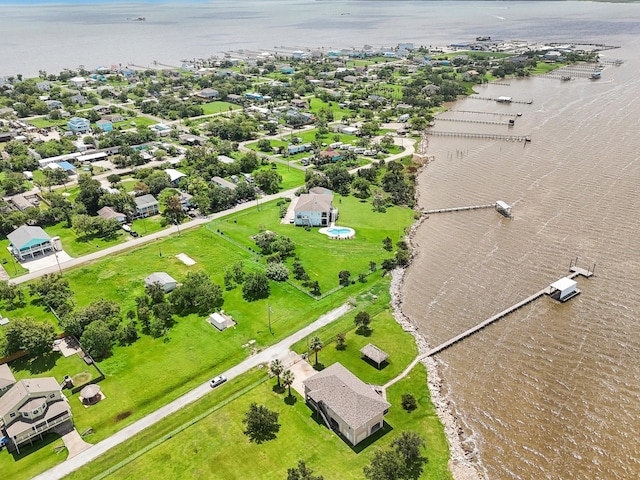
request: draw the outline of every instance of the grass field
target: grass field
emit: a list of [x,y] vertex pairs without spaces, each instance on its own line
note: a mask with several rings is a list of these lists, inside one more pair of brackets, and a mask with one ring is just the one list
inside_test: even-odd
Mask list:
[[[402,431],[411,430],[420,433],[426,440],[426,455],[429,461],[421,478],[436,480],[451,479],[447,467],[449,454],[442,428],[429,397],[424,367],[417,365],[407,377],[388,390],[388,399],[392,405],[382,431],[356,447],[351,447],[317,420],[298,393],[293,392],[294,401],[274,388],[275,381],[261,382],[265,371],[255,370],[215,390],[204,398],[148,429],[70,476],[70,480],[132,478],[148,479],[163,478],[218,478],[223,479],[246,478],[279,479],[301,459],[326,479],[362,479],[362,469],[371,459],[376,449],[388,446]],[[354,333],[348,332],[347,349],[341,352],[338,360],[367,382],[383,383],[392,378],[408,364],[415,355],[415,346],[411,338],[390,316],[387,292],[369,305],[370,310],[379,312],[374,316],[370,340],[380,346],[384,341],[393,358],[387,367],[379,371],[360,359],[357,345],[352,340]],[[278,412],[282,427],[276,439],[260,445],[250,443],[242,433],[242,417],[252,401]],[[403,393],[411,393],[417,400],[418,408],[409,414],[400,407],[400,399]],[[335,344],[327,344],[320,354],[321,362],[328,366],[334,362]],[[353,329],[352,317],[337,321],[343,328],[348,322]],[[245,388],[244,395],[233,398],[241,388]],[[194,423],[200,414],[204,417]]]
[[[94,431],[92,442],[101,440],[190,390],[210,377],[235,365],[249,354],[244,345],[253,339],[255,348],[261,349],[291,334],[329,310],[352,298],[358,302],[371,303],[371,294],[361,296],[372,288],[378,294],[388,288],[388,282],[378,271],[367,277],[366,283],[357,282],[317,301],[288,283],[271,283],[271,296],[264,300],[248,302],[243,299],[240,287],[224,292],[224,309],[239,323],[235,328],[219,332],[196,314],[176,318],[176,323],[165,337],[156,339],[144,335],[131,346],[114,346],[113,355],[99,363],[107,377],[100,385],[107,398],[91,409],[81,407],[75,394],[69,398],[77,429],[83,431],[91,427]],[[388,235],[396,242],[414,217],[411,209],[394,207],[385,214],[372,212],[371,205],[351,197],[336,197],[335,202],[341,212],[339,224],[356,228],[356,239],[337,243],[316,232],[279,224],[279,207],[273,202],[261,204],[260,208],[236,213],[214,223],[157,241],[151,244],[68,271],[64,273],[74,292],[74,305],[81,307],[101,298],[118,302],[123,313],[135,308],[135,297],[143,294],[145,277],[155,271],[165,271],[181,282],[189,271],[206,271],[217,284],[223,284],[224,268],[242,260],[247,271],[264,268],[264,261],[246,249],[255,247],[250,237],[261,229],[269,229],[291,237],[297,245],[296,251],[312,280],[317,279],[324,293],[338,285],[338,271],[348,269],[356,279],[358,273],[367,272],[371,259],[380,265],[382,259],[392,255],[382,249],[382,238]],[[188,268],[174,256],[184,252],[198,263]],[[21,312],[31,312],[39,319],[43,313],[43,307],[29,303]],[[270,308],[272,333],[268,332],[267,316]],[[11,473],[20,462],[13,462],[7,471]],[[49,367],[54,372],[57,363]]]
[[232,110],[238,110],[242,108],[241,106],[227,102],[221,101],[215,101],[213,102],[205,103],[201,105],[202,109],[203,107],[204,115],[209,115],[222,112],[227,112],[231,109]]

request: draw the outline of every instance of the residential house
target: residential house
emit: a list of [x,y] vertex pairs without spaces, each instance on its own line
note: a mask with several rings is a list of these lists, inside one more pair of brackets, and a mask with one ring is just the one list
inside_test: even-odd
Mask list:
[[235,159],[231,157],[224,155],[220,154],[217,156],[217,160],[222,163],[225,164],[229,165],[235,163]]
[[70,79],[69,82],[73,87],[77,88],[81,88],[86,84],[86,80],[85,78],[80,76],[77,76]]
[[179,134],[179,140],[181,144],[192,145],[190,146],[199,145],[203,145],[207,143],[207,138],[205,137],[189,134]]
[[149,129],[156,133],[157,136],[162,137],[169,136],[172,130],[170,126],[164,124],[158,123],[160,124],[155,124],[150,126]]
[[112,124],[124,121],[124,117],[120,114],[116,113],[116,114],[105,115],[105,116],[101,118],[106,121],[110,121]]
[[48,100],[45,102],[50,111],[51,110],[58,109],[62,109],[63,107],[63,105],[61,101],[55,100]]
[[319,194],[300,194],[294,210],[294,222],[296,226],[308,226],[312,227],[323,226],[327,226],[336,220],[338,215],[338,210],[333,207],[333,195]]
[[101,119],[96,122],[96,125],[101,131],[106,132],[111,132],[113,129],[113,123],[110,121],[105,119]]
[[218,176],[216,176],[212,178],[212,182],[219,186],[220,187],[232,190],[234,190],[237,188],[236,185]]
[[83,105],[87,103],[87,98],[80,94],[78,94],[70,97],[71,101],[79,105]]
[[219,91],[212,88],[206,88],[196,93],[196,97],[197,96],[204,99],[217,99],[219,96]]
[[36,86],[37,90],[42,92],[46,92],[50,91],[51,87],[51,86],[50,82],[46,81],[44,81],[36,83]]
[[348,76],[344,76],[342,79],[344,82],[353,84],[357,83],[358,80],[356,76],[352,75],[346,75]]
[[135,216],[138,218],[142,218],[151,216],[159,213],[159,204],[157,200],[152,194],[147,194],[134,198],[136,206],[136,211]]
[[7,364],[0,364],[0,398],[16,383],[16,380]]
[[168,175],[170,183],[173,185],[171,186],[177,187],[179,184],[182,178],[186,178],[188,176],[187,175],[175,169],[168,168],[163,171]]
[[9,242],[9,248],[11,252],[18,261],[23,261],[30,257],[34,258],[45,253],[54,251],[54,243],[49,235],[39,226],[31,226],[23,225],[7,235]]
[[73,117],[66,123],[70,131],[75,134],[82,134],[91,132],[91,128],[89,120],[81,117]]
[[324,187],[317,186],[310,189],[309,188],[309,193],[317,195],[331,195],[333,194],[332,190],[329,189]]
[[287,154],[289,155],[293,155],[299,153],[305,152],[311,150],[312,146],[312,144],[308,143],[306,144],[292,144],[288,145],[287,150]]
[[356,445],[379,430],[384,426],[384,416],[392,405],[338,362],[329,367],[317,373],[303,382],[306,403],[319,413],[327,426],[340,434],[352,445]]
[[165,293],[170,292],[176,288],[177,284],[176,280],[171,277],[170,275],[165,272],[154,272],[145,278],[145,285],[148,286],[157,283],[162,287]]
[[111,206],[106,206],[97,211],[97,214],[101,217],[108,220],[111,219],[116,219],[118,222],[123,223],[126,221],[126,215],[122,213],[115,211]]
[[95,105],[92,109],[101,115],[110,114],[111,112],[111,107],[106,105]]
[[0,398],[0,418],[3,424],[0,431],[9,442],[9,448],[19,450],[19,446],[27,442],[32,442],[34,438],[43,435],[63,423],[71,420],[72,416],[68,402],[55,378],[49,377],[20,380],[14,384],[8,392]]
[[327,147],[324,151],[320,152],[318,156],[322,159],[329,162],[335,162],[343,158],[343,157],[342,153],[338,151],[331,147]]

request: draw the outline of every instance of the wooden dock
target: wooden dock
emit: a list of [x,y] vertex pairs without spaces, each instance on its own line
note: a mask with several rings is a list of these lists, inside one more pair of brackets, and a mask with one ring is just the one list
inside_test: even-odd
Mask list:
[[513,125],[508,121],[499,121],[472,119],[447,118],[447,117],[437,117],[436,120],[439,121],[459,122],[466,123],[485,124],[494,125]]
[[[460,113],[469,114],[486,115],[499,116],[511,118],[515,119],[517,116],[516,114],[501,112],[486,112],[482,111],[460,110],[451,110],[450,113]],[[438,117],[435,118],[438,119]]]
[[[526,305],[543,296],[550,294],[550,287],[546,287],[512,306],[498,313],[469,329],[423,354],[423,358],[434,355],[444,350],[490,325],[500,319],[512,313]],[[581,268],[573,265],[570,269],[570,274],[566,277],[572,279],[580,275],[588,278],[593,275],[593,271]]]
[[473,95],[466,98],[470,99],[481,100],[492,101],[500,103],[523,104],[532,104],[534,100],[527,100],[529,101],[521,100],[514,100],[512,99],[508,101],[500,102],[498,98],[491,97],[473,96]]
[[491,208],[495,208],[497,203],[492,203],[490,204],[479,205],[469,206],[457,207],[438,209],[428,210],[424,210],[422,213],[426,215],[442,213],[473,210]]
[[495,134],[483,133],[461,132],[440,131],[432,130],[427,130],[425,134],[433,136],[441,136],[458,137],[482,139],[500,140],[526,142],[531,142],[531,135],[515,135]]
[[[546,287],[509,308],[491,317],[451,339],[424,353],[419,355],[406,367],[404,371],[381,387],[382,391],[386,399],[386,389],[408,375],[415,366],[421,361],[443,351],[451,346],[483,329],[487,326],[506,316],[522,307],[547,294],[550,294],[551,287]],[[572,279],[580,275],[588,278],[595,274],[593,269],[585,269],[575,266],[572,260],[570,267],[570,274],[566,277]]]

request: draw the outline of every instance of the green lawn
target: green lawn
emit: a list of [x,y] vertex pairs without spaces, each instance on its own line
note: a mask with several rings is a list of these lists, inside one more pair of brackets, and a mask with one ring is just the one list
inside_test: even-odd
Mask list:
[[5,270],[12,278],[23,274],[28,273],[28,270],[24,269],[12,256],[7,249],[9,245],[9,241],[6,237],[0,240],[0,264]]
[[336,121],[341,120],[343,117],[350,110],[341,108],[338,101],[326,102],[318,98],[312,97],[309,102],[310,111],[317,114],[322,107],[330,108]]
[[[255,339],[254,347],[261,349],[282,339],[351,298],[369,306],[373,293],[381,297],[381,291],[388,289],[388,280],[378,271],[367,277],[366,283],[357,282],[317,301],[288,283],[271,283],[271,296],[264,300],[248,302],[243,299],[240,287],[224,292],[224,308],[239,324],[234,328],[218,332],[196,314],[176,318],[176,323],[164,338],[153,339],[145,334],[131,346],[115,346],[112,356],[99,363],[107,377],[100,385],[107,398],[93,408],[74,410],[76,427],[81,432],[91,427],[94,431],[91,441],[98,442],[192,389],[214,375],[235,365],[250,353],[242,346]],[[214,223],[159,240],[151,244],[91,263],[64,273],[74,292],[74,304],[79,308],[101,298],[118,302],[123,313],[135,308],[135,297],[144,293],[144,277],[155,271],[165,271],[181,282],[189,271],[205,270],[217,284],[223,284],[224,268],[243,260],[246,270],[264,269],[264,261],[245,248],[255,248],[250,236],[265,228],[290,236],[298,246],[296,251],[312,280],[317,279],[324,293],[338,285],[338,271],[348,269],[356,279],[358,273],[368,271],[369,260],[380,262],[391,255],[382,249],[382,238],[388,235],[396,242],[413,220],[413,210],[395,207],[382,214],[372,212],[371,204],[349,197],[336,197],[335,202],[341,212],[339,224],[356,228],[355,240],[337,242],[317,233],[317,228],[310,231],[279,223],[278,208],[275,202],[260,204],[260,208],[236,213]],[[196,265],[187,267],[174,256],[184,252],[196,261]],[[43,308],[30,302],[22,311],[35,312],[36,318],[41,318]],[[385,333],[377,315],[373,335]],[[402,357],[398,354],[385,371],[392,372]],[[267,315],[270,308],[272,334],[267,327]],[[350,334],[350,346],[361,340]],[[72,406],[77,402],[76,394],[69,399]],[[382,349],[387,345],[382,337],[379,342]],[[386,333],[392,337],[396,334],[392,328]],[[50,458],[41,465],[47,467]]]
[[205,115],[209,115],[222,112],[227,112],[231,109],[232,110],[237,110],[242,108],[241,106],[227,102],[221,101],[215,101],[213,102],[205,103],[201,105],[203,109]]
[[67,119],[51,120],[42,116],[41,118],[37,118],[29,120],[28,123],[38,128],[46,128],[56,126],[66,127],[67,123]]
[[[246,478],[279,479],[301,459],[326,479],[362,479],[362,469],[371,459],[376,449],[387,447],[402,431],[411,430],[420,433],[426,439],[426,453],[429,461],[421,478],[439,480],[452,478],[447,469],[449,455],[447,442],[429,396],[424,366],[418,364],[408,376],[389,389],[387,397],[392,406],[386,418],[385,428],[371,439],[353,448],[324,426],[313,414],[298,394],[293,392],[295,400],[286,402],[286,394],[277,393],[273,379],[264,384],[259,381],[265,374],[255,370],[218,388],[200,400],[143,432],[70,476],[70,480],[115,478]],[[416,351],[413,341],[390,316],[387,293],[384,299],[382,295],[371,308],[380,312],[375,316],[374,331],[370,339],[380,346],[388,334],[387,345],[394,358],[387,367],[380,371],[361,360],[356,344],[348,340],[346,350],[340,352],[340,361],[365,381],[387,382],[412,361]],[[251,402],[261,403],[278,412],[281,429],[276,439],[259,445],[250,443],[242,433],[242,419]],[[401,395],[410,392],[417,400],[418,408],[410,414],[401,408]],[[334,360],[331,351],[336,348],[330,343],[320,353],[323,363],[330,365]],[[245,394],[234,399],[237,391]]]
[[128,117],[124,120],[120,122],[113,123],[114,128],[127,129],[132,127],[131,122],[135,122],[135,127],[148,127],[152,125],[157,124],[158,122],[149,118],[141,116],[134,117]]
[[274,162],[269,165],[261,166],[256,172],[260,170],[271,170],[273,165],[277,165],[276,171],[282,176],[283,180],[280,186],[281,190],[287,190],[293,188],[302,186],[304,184],[305,172],[296,168],[289,167],[278,162]]

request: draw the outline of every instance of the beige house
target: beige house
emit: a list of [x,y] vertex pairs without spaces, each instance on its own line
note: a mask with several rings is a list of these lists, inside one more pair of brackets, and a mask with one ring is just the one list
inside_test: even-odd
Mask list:
[[12,373],[7,364],[0,364],[0,397],[2,397],[16,382],[15,378]]
[[0,434],[8,439],[10,448],[14,448],[19,451],[19,446],[27,442],[32,443],[34,439],[50,431],[57,426],[71,419],[72,416],[68,402],[55,378],[50,377],[21,380],[14,384],[9,391],[0,398]]
[[333,206],[333,194],[314,194],[310,193],[300,195],[294,210],[294,222],[296,226],[308,226],[312,227],[323,226],[327,226],[336,221],[338,216],[338,209]]
[[339,363],[336,363],[319,372],[303,382],[306,402],[319,413],[328,427],[340,433],[351,445],[356,445],[383,427],[384,423],[384,417],[391,405],[366,384]]

